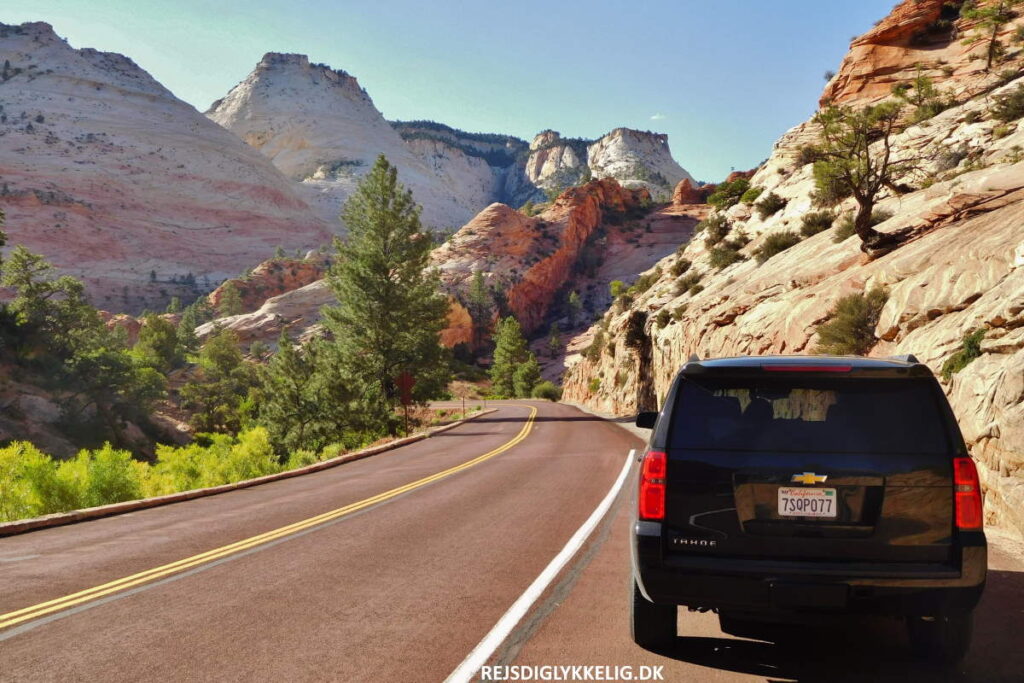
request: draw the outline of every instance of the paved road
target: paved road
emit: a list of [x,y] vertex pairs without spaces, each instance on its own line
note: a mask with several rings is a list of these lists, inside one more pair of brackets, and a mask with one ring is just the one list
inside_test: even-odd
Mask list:
[[[0,680],[235,680],[440,681],[456,667],[555,556],[609,490],[629,450],[642,444],[620,428],[563,405],[524,401],[419,443],[323,472],[164,507],[0,539]],[[903,680],[936,676],[905,660],[901,633],[885,624],[871,624],[839,633],[820,633],[799,652],[721,635],[714,615],[681,614],[678,646],[660,656],[633,646],[628,635],[626,588],[628,572],[627,486],[607,518],[493,657],[490,663],[663,665],[667,680],[871,680],[884,673]],[[996,548],[988,592],[979,614],[978,644],[966,664],[965,680],[1020,680],[1024,658],[1018,639],[1024,620],[1024,565]]]

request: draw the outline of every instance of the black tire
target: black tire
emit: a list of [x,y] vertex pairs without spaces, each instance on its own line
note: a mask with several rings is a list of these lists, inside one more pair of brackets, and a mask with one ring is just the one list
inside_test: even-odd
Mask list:
[[677,629],[676,625],[677,613],[677,605],[654,604],[643,596],[634,578],[632,583],[631,618],[631,632],[634,642],[641,647],[652,650],[662,648],[671,643],[677,637]]
[[912,651],[916,657],[932,663],[947,665],[955,664],[964,658],[970,646],[973,629],[972,613],[954,615],[938,616],[931,619],[913,617],[907,618],[907,631]]

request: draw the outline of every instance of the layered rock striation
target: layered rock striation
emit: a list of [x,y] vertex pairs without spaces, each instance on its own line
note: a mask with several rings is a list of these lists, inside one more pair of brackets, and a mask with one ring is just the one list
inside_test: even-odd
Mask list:
[[125,312],[164,307],[172,296],[190,298],[269,256],[278,247],[310,249],[330,241],[330,232],[288,180],[259,153],[176,97],[125,56],[88,49],[75,49],[56,35],[48,24],[0,25],[0,183],[0,207],[6,212],[9,241],[43,254],[62,271],[83,279],[96,306]]

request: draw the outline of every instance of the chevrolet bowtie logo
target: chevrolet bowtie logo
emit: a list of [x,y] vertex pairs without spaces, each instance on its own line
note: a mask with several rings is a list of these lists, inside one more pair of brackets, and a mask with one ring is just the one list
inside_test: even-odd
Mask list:
[[791,482],[794,483],[801,483],[807,485],[818,483],[824,483],[827,479],[827,475],[818,475],[812,472],[802,472],[804,473],[792,475]]

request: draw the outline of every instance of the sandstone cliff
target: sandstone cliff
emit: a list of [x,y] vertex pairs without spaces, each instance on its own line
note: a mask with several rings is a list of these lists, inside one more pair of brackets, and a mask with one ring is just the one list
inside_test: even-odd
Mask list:
[[343,203],[381,153],[398,169],[400,181],[407,186],[423,209],[424,223],[437,229],[463,224],[488,202],[495,182],[489,164],[443,142],[411,148],[376,108],[371,99],[353,76],[322,64],[311,64],[305,55],[267,53],[249,76],[213,105],[207,115],[268,157],[284,174],[301,183],[325,220],[335,222]]
[[587,147],[588,166],[595,178],[613,177],[627,187],[646,187],[657,201],[667,201],[671,196],[673,189],[680,180],[693,178],[673,158],[669,149],[667,135],[622,128],[617,128]]
[[0,77],[0,205],[6,213],[10,240],[43,254],[61,270],[84,280],[95,303],[102,308],[131,311],[163,307],[172,296],[191,297],[270,255],[279,243],[290,249],[317,247],[330,240],[330,234],[290,182],[258,153],[178,99],[127,58],[120,55],[71,47],[42,22],[15,26],[0,24],[0,64],[6,64]]
[[[976,22],[959,17],[963,0],[903,0],[893,8],[892,12],[868,32],[854,39],[838,71],[825,88],[820,102],[832,101],[838,104],[861,105],[888,98],[894,85],[911,83],[919,74],[927,75],[936,86],[962,99],[987,87],[998,80],[1005,67],[996,66],[986,73],[985,46],[982,42],[969,45],[963,41],[976,29]],[[1019,49],[1012,37],[1024,18],[1017,18],[1004,26],[996,36],[1014,52]]]
[[[744,259],[720,269],[712,265],[702,234],[659,264],[661,276],[625,306],[614,305],[599,324],[573,341],[570,348],[582,351],[600,334],[598,347],[569,359],[564,397],[621,415],[658,404],[678,368],[694,353],[704,357],[754,354],[814,352],[816,329],[839,297],[880,285],[890,293],[875,331],[878,342],[870,355],[913,353],[937,373],[970,331],[983,330],[982,354],[944,385],[986,483],[988,519],[1024,530],[1024,317],[1024,244],[1019,228],[1024,216],[1024,132],[1015,121],[1005,125],[989,113],[995,97],[1024,85],[1020,78],[996,90],[982,93],[898,134],[893,141],[895,155],[927,158],[920,169],[903,180],[913,191],[885,197],[879,206],[893,215],[877,229],[917,228],[920,236],[889,254],[870,262],[860,251],[856,235],[836,243],[837,226],[805,238],[759,265],[752,255],[772,234],[800,232],[804,219],[814,210],[812,165],[799,162],[794,151],[817,135],[812,124],[802,124],[781,138],[769,160],[751,177],[751,184],[786,200],[783,208],[765,219],[742,202],[722,213],[731,226],[729,238],[744,233],[751,241],[739,250]],[[837,220],[853,211],[849,200],[838,209]],[[626,344],[628,326],[633,319],[633,347]],[[946,82],[950,91],[966,92],[955,82]],[[893,11],[897,15],[915,3],[903,3]]]

